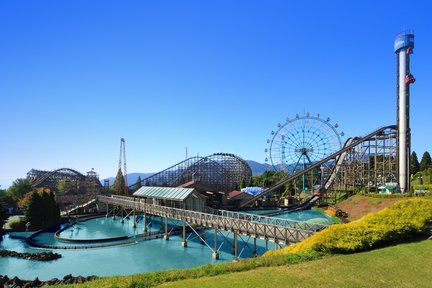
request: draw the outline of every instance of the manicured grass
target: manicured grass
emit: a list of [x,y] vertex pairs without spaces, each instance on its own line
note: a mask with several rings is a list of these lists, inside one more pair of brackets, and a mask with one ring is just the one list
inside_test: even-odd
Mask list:
[[424,240],[420,242],[404,244],[356,254],[328,256],[315,255],[302,257],[291,255],[292,259],[284,258],[279,255],[245,260],[235,263],[224,263],[217,265],[207,265],[190,269],[166,271],[119,277],[105,277],[73,287],[156,287],[159,283],[163,287],[268,287],[390,287],[429,287],[432,282],[432,274],[430,270],[432,263],[432,240]]
[[160,287],[234,287],[238,288],[245,287],[372,287],[431,287],[432,279],[431,267],[432,263],[432,240],[427,240],[416,243],[404,244],[357,254],[332,256],[313,261],[287,266],[258,268],[250,271],[191,280],[185,280],[170,283],[166,283]]
[[210,264],[190,269],[165,271],[121,277],[106,277],[74,287],[151,287],[170,282],[181,287],[234,287],[270,287],[289,283],[289,286],[310,287],[425,287],[432,282],[432,275],[429,271],[432,263],[432,240],[427,240],[422,242],[400,245],[368,252],[348,255],[329,255],[333,253],[353,253],[392,244],[425,232],[432,219],[432,201],[421,199],[412,199],[399,202],[379,212],[370,214],[355,222],[345,225],[337,224],[317,233],[304,241],[276,251],[268,251],[264,256],[240,261],[235,263],[228,262],[215,265]]
[[[210,276],[214,276],[233,273],[234,272],[248,271],[262,267],[274,267],[286,265],[291,265],[306,262],[324,257],[324,254],[317,252],[305,253],[283,255],[277,255],[269,257],[261,257],[245,259],[237,262],[226,262],[218,264],[209,264],[201,266],[195,268],[185,269],[170,270],[127,276],[109,277],[100,278],[90,282],[85,283],[81,285],[76,285],[73,287],[153,287],[162,283],[186,279],[195,279]],[[50,286],[53,287],[66,287],[64,286]]]

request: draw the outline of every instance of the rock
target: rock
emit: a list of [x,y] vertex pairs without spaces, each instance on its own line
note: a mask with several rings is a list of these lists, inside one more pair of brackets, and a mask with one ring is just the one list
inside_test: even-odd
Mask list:
[[43,284],[38,278],[37,276],[35,279],[36,280],[34,280],[30,283],[34,286],[32,287],[38,287],[42,285]]
[[85,282],[85,278],[81,276],[77,276],[75,279],[74,283],[76,283],[80,284]]
[[9,279],[6,275],[4,276],[0,275],[1,276],[0,279],[0,285],[2,285],[6,283]]
[[60,284],[61,281],[57,278],[54,278],[45,282],[48,282],[49,285],[56,285]]
[[86,277],[80,276],[75,277],[70,274],[67,275],[61,280],[54,278],[47,281],[40,281],[37,276],[33,281],[29,280],[23,280],[17,277],[10,279],[6,276],[0,275],[0,287],[14,288],[15,287],[41,287],[45,285],[50,285],[73,284],[78,284],[93,280],[98,277],[94,276],[90,276]]
[[23,283],[18,277],[13,277],[15,278],[9,279],[5,284],[4,282],[4,287],[21,287]]

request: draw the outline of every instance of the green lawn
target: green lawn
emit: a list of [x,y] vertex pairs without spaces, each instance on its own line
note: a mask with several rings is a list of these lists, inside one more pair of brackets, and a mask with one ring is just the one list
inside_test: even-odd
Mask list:
[[[308,261],[303,259],[282,262],[286,263],[302,263],[297,264],[281,265],[280,258],[274,256],[247,260],[238,262],[233,266],[228,263],[217,265],[207,265],[196,268],[118,277],[105,277],[73,287],[154,287],[153,284],[167,282],[159,287],[233,287],[237,288],[250,287],[359,287],[432,287],[432,240],[425,240],[420,242],[404,244],[356,254],[318,257],[311,257],[319,260]],[[259,259],[261,267],[244,272],[228,272],[238,270],[248,270],[245,266],[254,262]],[[189,279],[176,281],[179,277]],[[210,277],[204,275],[220,275]]]
[[217,276],[166,283],[160,287],[251,287],[372,287],[432,287],[432,239],[416,243],[404,244],[357,254],[332,256],[309,262],[286,266],[260,268],[248,271]]

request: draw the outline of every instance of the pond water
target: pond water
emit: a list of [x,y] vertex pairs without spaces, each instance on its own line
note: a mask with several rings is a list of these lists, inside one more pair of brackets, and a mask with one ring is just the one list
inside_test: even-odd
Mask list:
[[309,222],[307,221],[321,220],[323,220],[319,222],[326,224],[334,224],[334,221],[329,216],[318,211],[314,210],[310,209],[312,210],[305,210],[293,212],[287,212],[285,213],[272,216],[273,217],[292,220],[297,221],[304,221]]
[[[6,234],[0,244],[0,249],[13,250],[19,252],[33,252],[52,251],[63,255],[59,259],[45,262],[6,257],[0,257],[0,274],[10,277],[17,276],[24,279],[33,279],[37,277],[43,280],[54,278],[62,278],[68,274],[87,276],[92,275],[104,276],[125,275],[170,269],[194,267],[210,263],[218,263],[226,261],[231,261],[235,258],[232,252],[233,234],[219,231],[218,240],[220,260],[213,259],[211,249],[202,243],[195,233],[188,233],[188,246],[185,248],[181,246],[182,239],[181,235],[170,235],[169,241],[162,238],[144,241],[140,235],[143,230],[142,216],[136,228],[132,227],[133,219],[126,220],[122,225],[117,217],[116,221],[110,218],[101,217],[78,223],[59,233],[63,237],[73,240],[100,239],[123,236],[128,236],[130,240],[136,240],[131,244],[101,248],[79,249],[39,249],[29,246],[25,240],[16,238]],[[33,239],[36,243],[57,246],[78,246],[84,244],[55,240],[53,231],[39,234]],[[239,236],[239,245],[238,250],[239,258],[253,257],[253,239],[246,236]],[[148,231],[156,231],[160,229],[161,223],[158,217],[154,217]],[[213,248],[214,235],[213,230],[207,229],[204,237]],[[257,244],[258,255],[264,253],[266,249],[265,241],[258,239]],[[299,211],[285,217],[292,217],[296,220],[306,217],[298,215]],[[326,216],[314,210],[313,218]],[[267,249],[274,249],[276,244],[269,242]],[[171,221],[169,227],[173,227],[175,223]],[[277,218],[283,218],[279,214]]]

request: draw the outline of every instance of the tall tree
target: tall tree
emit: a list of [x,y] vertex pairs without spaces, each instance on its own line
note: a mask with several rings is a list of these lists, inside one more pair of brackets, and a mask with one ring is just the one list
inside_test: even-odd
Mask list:
[[432,163],[431,157],[428,151],[424,152],[424,153],[420,162],[420,171],[423,171],[428,168],[431,167]]
[[15,200],[9,195],[7,194],[6,190],[1,190],[0,193],[0,206],[2,206],[5,208],[16,208],[17,204]]
[[138,176],[138,177],[135,184],[134,185],[134,191],[136,191],[140,188],[141,188],[142,185],[141,182],[142,181],[140,176]]
[[414,150],[411,154],[410,161],[410,173],[413,175],[420,171],[420,166],[417,155],[415,151]]
[[32,192],[28,200],[24,213],[26,220],[26,221],[30,222],[31,226],[32,227],[36,228],[40,228],[42,226],[43,216],[43,212],[44,208],[42,204],[42,197],[36,192]]
[[16,202],[25,194],[33,190],[29,180],[27,179],[20,178],[15,180],[12,185],[8,188],[6,193],[13,198]]
[[57,190],[60,192],[65,192],[66,188],[67,184],[66,186],[66,180],[64,179],[62,179],[58,181],[57,184]]
[[30,193],[24,212],[25,217],[26,221],[30,222],[32,228],[35,229],[43,228],[58,223],[60,216],[60,210],[58,205],[54,197],[53,193],[44,191],[40,193],[36,192]]
[[49,193],[49,199],[50,197],[49,204],[51,208],[51,213],[50,218],[53,223],[55,223],[59,221],[61,217],[60,216],[60,209],[59,205],[56,200],[54,196],[54,193]]
[[8,217],[8,214],[4,206],[3,207],[3,203],[0,202],[0,242],[2,239],[1,235],[3,227],[3,226],[5,222]]
[[114,193],[122,195],[124,192],[125,183],[123,175],[121,169],[118,169],[118,171],[114,182],[112,187],[114,192]]

